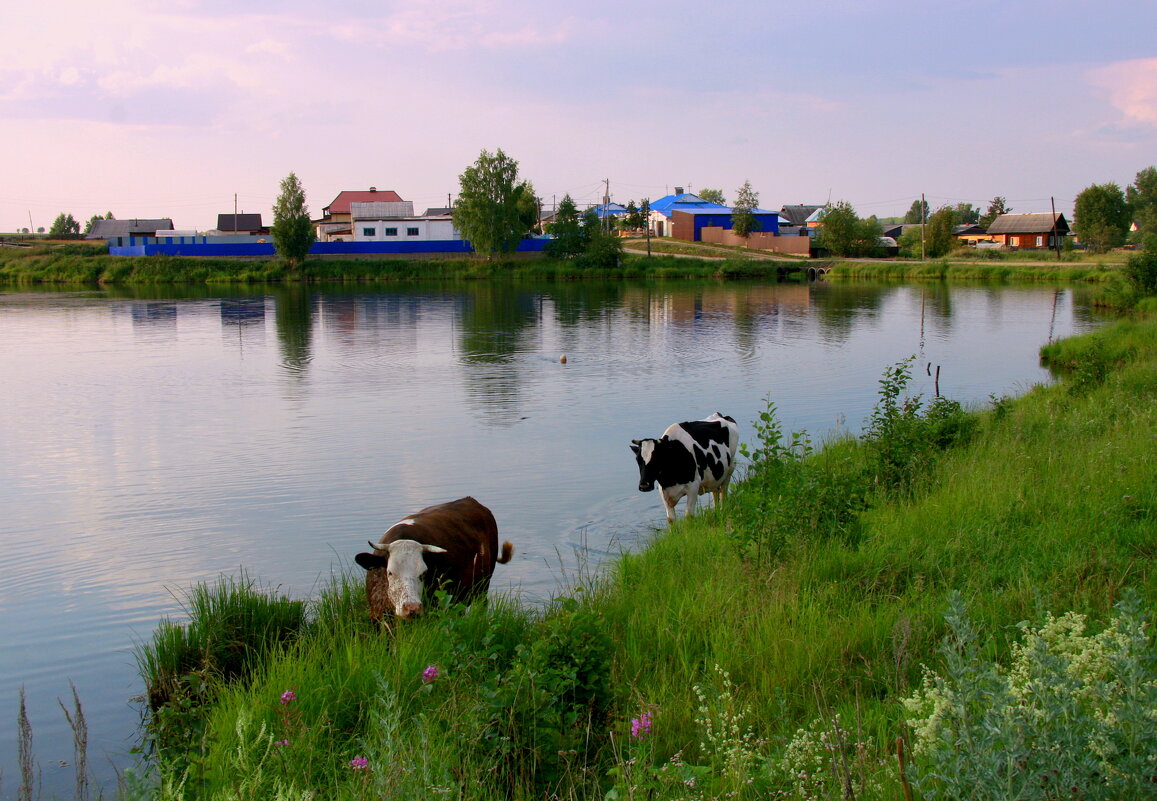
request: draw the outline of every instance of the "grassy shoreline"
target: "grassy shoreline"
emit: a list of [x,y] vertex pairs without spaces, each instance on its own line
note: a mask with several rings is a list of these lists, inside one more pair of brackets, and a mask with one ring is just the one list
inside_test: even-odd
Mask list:
[[[490,798],[840,798],[898,798],[911,783],[931,798],[970,797],[934,770],[935,748],[916,752],[903,775],[895,752],[897,737],[920,747],[905,700],[919,697],[925,670],[950,670],[958,650],[939,645],[960,624],[948,612],[961,597],[976,633],[975,676],[1018,655],[1019,622],[1074,611],[1102,627],[1131,591],[1150,609],[1157,600],[1157,477],[1151,461],[1157,412],[1157,313],[1146,314],[1046,348],[1043,357],[1068,370],[1064,382],[969,413],[942,401],[905,401],[902,365],[881,380],[881,398],[863,440],[837,439],[813,449],[807,436],[780,431],[772,406],[757,422],[750,470],[721,513],[711,512],[661,532],[639,553],[622,556],[603,578],[588,577],[544,609],[526,609],[498,597],[487,606],[445,610],[383,636],[367,623],[359,575],[337,576],[292,634],[260,635],[285,599],[240,592],[238,626],[215,629],[206,613],[193,620],[209,639],[188,644],[190,659],[168,677],[190,695],[153,718],[160,787],[142,797],[271,799],[409,797]],[[1081,797],[1113,797],[1102,766],[1081,779]],[[1003,747],[953,757],[998,773]],[[243,659],[237,672],[209,660],[214,640]],[[166,624],[158,644],[182,625]],[[226,585],[216,595],[239,595]]]
[[831,279],[851,278],[924,280],[1025,281],[1111,283],[1121,272],[1121,264],[1093,257],[1059,263],[1046,260],[1016,261],[1009,259],[945,259],[927,262],[894,260],[866,261],[800,260],[699,244],[659,242],[652,257],[628,249],[615,269],[587,269],[568,261],[543,258],[490,261],[475,259],[310,259],[294,272],[279,260],[173,257],[115,257],[90,244],[76,243],[20,249],[0,249],[0,285],[32,286],[201,284],[206,285],[238,285],[289,282],[380,282],[430,280],[464,280],[509,278],[563,280],[595,279],[758,278],[805,277],[809,268],[827,269]]

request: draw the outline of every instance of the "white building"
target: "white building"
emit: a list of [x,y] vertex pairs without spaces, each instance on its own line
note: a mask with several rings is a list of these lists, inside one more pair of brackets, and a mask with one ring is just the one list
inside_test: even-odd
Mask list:
[[460,240],[461,238],[454,228],[451,216],[447,214],[429,214],[417,217],[414,213],[412,201],[396,202],[354,202],[350,204],[351,215],[352,241],[437,241]]

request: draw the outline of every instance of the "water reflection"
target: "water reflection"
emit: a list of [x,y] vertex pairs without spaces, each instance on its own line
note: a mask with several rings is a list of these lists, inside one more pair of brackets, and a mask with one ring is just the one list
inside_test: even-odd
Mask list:
[[290,374],[300,376],[311,361],[311,351],[314,316],[315,296],[309,288],[298,285],[287,285],[279,289],[274,295],[275,311],[275,324],[282,355],[282,364]]

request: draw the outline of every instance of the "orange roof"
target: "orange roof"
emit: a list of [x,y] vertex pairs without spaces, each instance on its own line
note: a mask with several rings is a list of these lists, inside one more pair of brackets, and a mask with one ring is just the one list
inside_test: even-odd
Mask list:
[[402,197],[392,190],[380,190],[373,189],[365,191],[343,191],[329,204],[322,209],[324,214],[350,213],[350,204],[354,202],[402,202]]

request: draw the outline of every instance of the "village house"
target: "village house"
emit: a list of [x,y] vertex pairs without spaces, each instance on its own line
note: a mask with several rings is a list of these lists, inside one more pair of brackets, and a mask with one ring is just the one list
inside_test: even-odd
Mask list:
[[172,218],[135,218],[131,219],[102,219],[96,220],[85,238],[90,239],[116,240],[136,236],[155,236],[158,231],[174,231],[174,226]]
[[1069,224],[1061,213],[1000,214],[987,229],[987,235],[992,241],[1009,248],[1034,249],[1056,248],[1069,232]]
[[675,211],[719,210],[729,211],[728,207],[708,201],[692,193],[683,192],[683,187],[676,187],[676,194],[669,195],[652,202],[650,206],[650,217],[648,222],[652,235],[659,237],[674,236],[673,223],[673,215]]
[[448,241],[461,239],[453,224],[451,209],[428,209],[424,215],[415,215],[411,201],[390,202],[355,202],[350,203],[352,242]]
[[349,190],[341,191],[322,211],[322,219],[314,221],[318,241],[324,242],[335,241],[350,241],[353,237],[351,204],[357,202],[374,202],[397,203],[403,202],[401,197],[393,190],[380,191],[375,187],[370,187],[369,191]]
[[218,214],[217,225],[215,229],[206,233],[213,235],[248,235],[253,236],[269,234],[269,229],[263,225],[261,213],[227,213],[225,214]]

